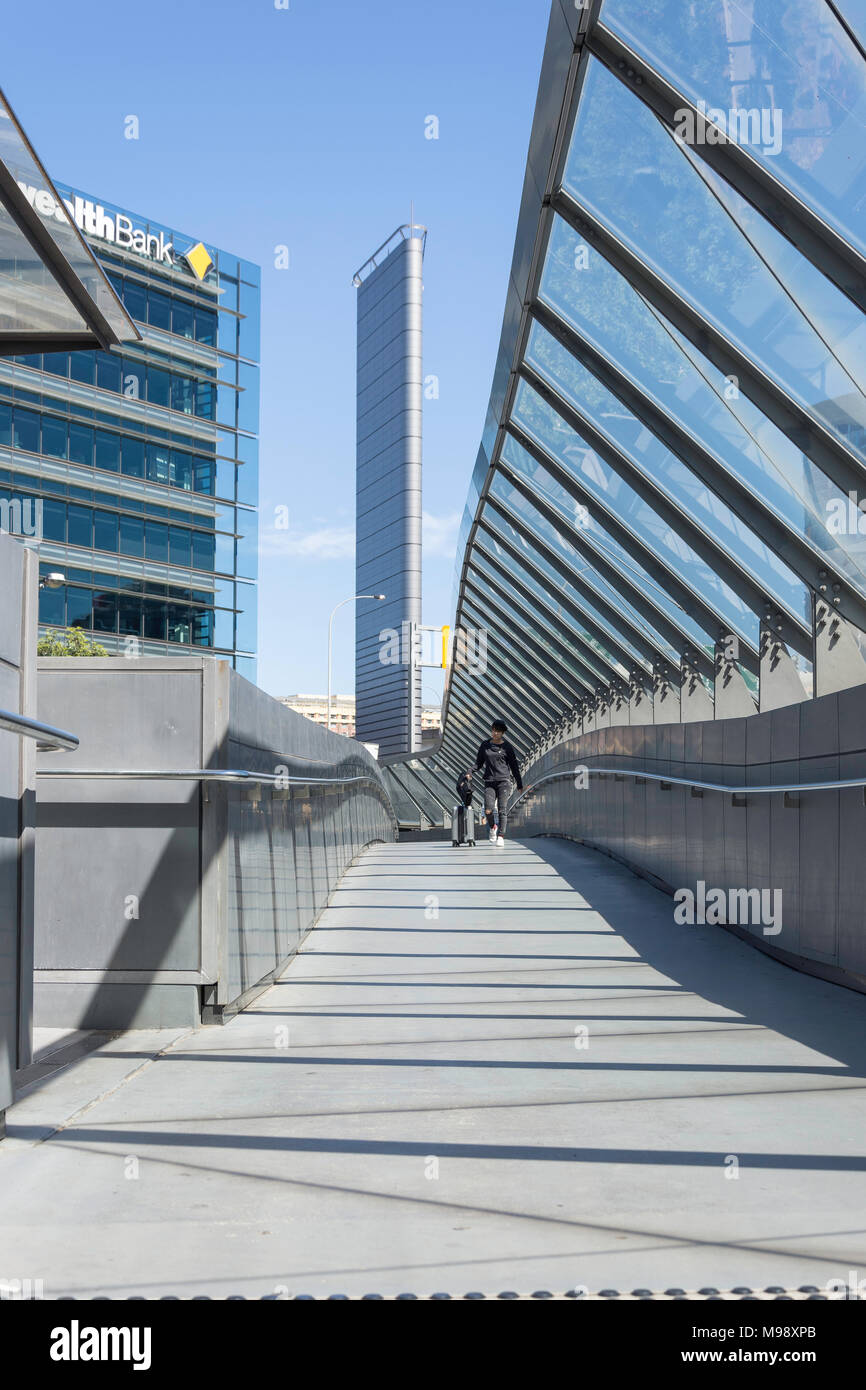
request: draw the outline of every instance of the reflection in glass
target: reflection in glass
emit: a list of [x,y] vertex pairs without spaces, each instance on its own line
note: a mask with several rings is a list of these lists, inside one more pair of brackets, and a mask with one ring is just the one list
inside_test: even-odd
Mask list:
[[601,255],[593,252],[579,273],[574,263],[582,242],[577,234],[559,218],[555,219],[542,278],[541,297],[581,337],[687,433],[715,455],[718,463],[740,479],[768,508],[842,572],[860,590],[866,592],[866,536],[831,534],[827,525],[834,503],[845,498],[822,471],[701,353],[648,304]]
[[743,236],[737,224],[654,114],[597,60],[590,61],[568,158],[565,185],[569,193],[596,216],[745,355],[774,378],[781,388],[866,462],[866,400],[783,286]]
[[624,524],[656,555],[731,626],[731,630],[757,646],[759,620],[685,540],[639,497],[539,396],[524,382],[519,386],[512,411],[512,419],[565,467],[585,491],[594,497],[603,510]]
[[[866,251],[866,217],[863,196],[866,180],[866,72],[860,55],[825,0],[690,0],[604,0],[602,22],[645,58],[695,105],[701,101],[714,110],[713,124],[802,197],[848,239]],[[866,37],[863,0],[839,0],[841,12]],[[683,125],[684,137],[710,142],[718,137],[701,124]]]

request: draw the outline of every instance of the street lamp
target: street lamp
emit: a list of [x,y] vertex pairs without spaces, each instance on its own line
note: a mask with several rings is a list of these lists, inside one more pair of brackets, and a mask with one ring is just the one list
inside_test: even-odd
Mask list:
[[327,710],[327,729],[331,732],[331,698],[332,676],[332,630],[334,617],[339,608],[345,604],[361,599],[373,599],[381,602],[386,598],[386,594],[355,594],[339,602],[332,611],[329,621],[328,652]]
[[51,572],[39,578],[39,589],[47,588],[53,590],[61,587],[66,581],[66,575],[60,572]]

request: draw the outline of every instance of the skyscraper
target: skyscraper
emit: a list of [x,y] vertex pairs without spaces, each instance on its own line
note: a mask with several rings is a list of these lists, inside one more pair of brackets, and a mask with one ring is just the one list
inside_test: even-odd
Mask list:
[[357,306],[356,593],[385,593],[384,603],[359,602],[356,606],[356,738],[379,745],[380,756],[413,751],[420,745],[421,723],[420,671],[410,659],[412,627],[421,623],[422,313],[422,269],[427,229],[412,224],[399,227],[355,275]]
[[173,229],[62,184],[50,190],[23,178],[17,186],[38,215],[52,226],[65,216],[54,195],[62,199],[138,329],[141,338],[107,350],[34,351],[0,361],[0,530],[4,515],[27,517],[24,542],[38,549],[42,573],[62,571],[65,583],[40,591],[40,622],[44,628],[80,627],[110,651],[140,650],[144,656],[207,649],[255,681],[258,544],[258,471],[260,270],[255,265]]

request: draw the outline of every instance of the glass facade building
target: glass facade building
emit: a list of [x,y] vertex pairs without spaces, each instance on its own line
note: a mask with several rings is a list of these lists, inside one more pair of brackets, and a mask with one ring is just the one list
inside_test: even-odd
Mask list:
[[[55,186],[141,336],[105,351],[32,352],[0,361],[0,496],[4,521],[18,524],[26,544],[38,545],[41,573],[62,571],[66,583],[40,593],[40,628],[80,627],[108,649],[154,655],[184,648],[209,649],[254,681],[256,669],[257,625],[260,272],[257,266],[164,226],[63,185]],[[19,179],[19,189],[47,224],[62,217],[51,193]]]
[[[421,745],[421,691],[418,669],[410,659],[415,628],[422,620],[422,277],[426,232],[422,227],[406,226],[399,228],[355,275],[357,298],[356,594],[385,594],[385,602],[359,601],[356,605],[356,738],[377,745],[381,756],[411,752]],[[381,633],[398,634],[388,645]]]
[[619,724],[686,723],[746,716],[866,681],[866,54],[861,5],[845,0],[594,0],[552,6],[494,386],[458,545],[454,626],[486,636],[486,661],[455,663],[449,673],[442,743],[432,757],[391,768],[406,801],[430,816],[448,806],[454,774],[470,762],[491,718],[503,713],[526,763],[568,737]]

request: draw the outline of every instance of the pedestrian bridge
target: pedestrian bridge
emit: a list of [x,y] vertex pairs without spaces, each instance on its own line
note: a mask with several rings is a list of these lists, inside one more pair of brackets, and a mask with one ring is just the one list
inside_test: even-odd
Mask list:
[[429,840],[372,846],[346,871],[319,920],[280,979],[222,1028],[126,1033],[59,1071],[46,1058],[8,1115],[8,1136],[0,1151],[0,1226],[22,1269],[45,1280],[47,1294],[295,1295],[502,1292],[824,1286],[866,1261],[866,1168],[861,1139],[866,1118],[866,1000],[856,992],[792,970],[717,927],[675,923],[671,898],[605,855],[560,839],[543,837],[472,849]]

